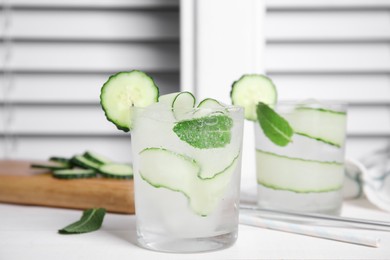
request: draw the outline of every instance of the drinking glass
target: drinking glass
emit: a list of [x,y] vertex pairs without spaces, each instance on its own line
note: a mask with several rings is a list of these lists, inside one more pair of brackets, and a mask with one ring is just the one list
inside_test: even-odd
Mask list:
[[347,111],[346,104],[334,101],[319,101],[311,100],[302,102],[279,102],[275,108],[276,112],[286,119],[294,131],[292,141],[286,146],[282,147],[274,144],[266,137],[258,122],[255,122],[255,136],[258,206],[262,208],[281,210],[318,213],[339,214],[342,203],[342,189],[344,177],[344,161]]
[[233,244],[237,238],[242,141],[244,116],[242,108],[231,106],[220,108],[199,108],[181,113],[177,109],[174,114],[171,109],[156,105],[145,108],[132,108],[134,113],[134,125],[132,131],[132,147],[135,189],[136,224],[138,241],[142,247],[159,251],[184,253],[189,252],[198,252],[214,250],[225,248]]

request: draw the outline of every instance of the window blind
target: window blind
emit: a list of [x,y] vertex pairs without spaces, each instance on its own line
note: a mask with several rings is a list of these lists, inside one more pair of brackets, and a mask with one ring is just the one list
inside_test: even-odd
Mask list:
[[0,146],[3,157],[19,159],[44,159],[54,155],[69,156],[89,149],[103,154],[117,160],[130,161],[130,136],[122,133],[106,120],[99,104],[100,88],[109,76],[115,72],[136,69],[143,70],[153,76],[163,94],[179,90],[179,5],[177,0],[77,0],[61,0],[57,1],[39,0],[2,0],[0,4],[0,69],[1,73],[0,120]]
[[267,10],[265,25],[266,37],[265,64],[267,73],[273,78],[277,86],[280,99],[301,99],[313,97],[345,101],[349,102],[347,156],[360,157],[373,151],[389,145],[390,139],[390,1],[382,0],[342,0],[336,1],[284,0],[267,0],[266,4]]
[[[127,161],[130,156],[129,136],[120,132],[105,119],[98,103],[100,87],[109,75],[117,71],[136,68],[145,70],[154,76],[163,93],[179,91],[179,0],[57,0],[1,0],[0,5],[0,69],[1,73],[0,124],[0,147],[4,157],[41,159],[51,155],[68,155],[90,149]],[[390,128],[390,2],[386,0],[317,0],[267,0],[266,5],[266,49],[264,59],[266,71],[277,83],[280,99],[300,99],[312,97],[347,101],[350,105],[349,110],[347,155],[358,157],[389,144]]]

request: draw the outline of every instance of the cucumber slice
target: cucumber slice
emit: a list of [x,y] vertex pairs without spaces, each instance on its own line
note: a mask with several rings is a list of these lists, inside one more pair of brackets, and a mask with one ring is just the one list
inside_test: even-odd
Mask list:
[[88,151],[86,151],[83,155],[85,158],[96,163],[100,164],[104,164],[113,163],[111,162],[113,161],[108,158],[98,154],[94,152]]
[[224,194],[230,182],[232,174],[237,167],[238,162],[237,158],[221,172],[208,179],[200,179],[201,171],[201,166],[193,159],[183,154],[179,154],[169,150],[161,148],[147,148],[140,152],[140,164],[139,173],[144,181],[157,188],[163,188],[182,193],[188,198],[190,206],[195,213],[204,216],[209,215],[214,209]]
[[192,115],[192,118],[198,118],[215,115],[222,115],[227,114],[226,107],[224,104],[214,99],[210,98],[207,98],[203,100],[198,104],[197,109],[195,109]]
[[[294,130],[295,134],[297,134],[311,138],[337,147],[341,147],[344,143],[346,134],[345,133],[346,121],[347,117],[345,112],[334,111],[320,108],[302,107],[298,107],[292,113],[284,115],[286,119],[287,119]],[[322,127],[317,127],[320,125]]]
[[197,107],[200,108],[224,108],[225,106],[220,102],[214,99],[210,98],[206,98],[199,103]]
[[132,166],[127,164],[113,163],[108,163],[110,164],[105,164],[100,166],[98,170],[102,175],[104,177],[119,179],[129,179],[133,178],[133,171]]
[[324,192],[339,190],[342,186],[344,175],[344,167],[342,163],[332,162],[325,162],[288,157],[260,150],[256,150],[257,182],[262,185],[278,190],[286,190],[299,193]]
[[60,163],[67,164],[71,165],[70,159],[68,158],[63,157],[59,157],[53,156],[54,157],[50,157],[49,160],[50,161],[56,162]]
[[134,70],[129,72],[120,72],[114,75],[110,76],[106,83],[101,87],[100,102],[102,107],[108,120],[115,124],[118,129],[127,132],[132,128],[132,118],[131,120],[132,112],[130,108],[131,106],[139,107],[145,107],[158,101],[159,90],[152,78],[145,73],[137,70]]
[[50,162],[44,163],[34,163],[30,165],[32,168],[45,169],[53,171],[54,170],[68,169],[72,167],[71,166],[70,164],[65,162],[55,161],[51,160]]
[[170,94],[164,95],[159,98],[159,102],[167,105],[172,109],[175,119],[179,120],[183,120],[192,116],[188,113],[193,110],[196,102],[196,100],[192,93],[188,92],[176,92]]
[[252,121],[257,121],[256,106],[260,101],[272,107],[274,106],[277,100],[277,93],[276,88],[274,84],[271,79],[263,75],[253,74],[248,75],[244,75],[238,80],[233,83],[231,92],[230,94],[233,105],[241,106],[245,108],[245,118]]
[[100,164],[88,159],[85,157],[81,155],[77,155],[73,157],[72,157],[71,161],[73,164],[85,169],[99,170]]
[[89,178],[96,177],[96,173],[94,170],[90,169],[66,169],[62,170],[57,170],[53,171],[53,175],[55,178],[66,179],[70,179]]

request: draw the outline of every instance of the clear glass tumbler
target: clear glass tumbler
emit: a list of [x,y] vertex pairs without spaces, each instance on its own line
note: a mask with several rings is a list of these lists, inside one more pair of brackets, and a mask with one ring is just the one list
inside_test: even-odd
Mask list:
[[318,101],[310,100],[302,102],[281,102],[277,104],[275,110],[288,121],[294,132],[291,143],[283,147],[275,145],[265,135],[258,122],[255,122],[256,164],[258,195],[258,206],[262,208],[293,211],[334,214],[340,213],[342,202],[342,188],[344,177],[344,161],[347,111],[346,104],[333,101]]
[[239,198],[243,126],[243,109],[238,107],[208,108],[199,108],[181,113],[158,105],[153,105],[144,109],[134,108],[134,125],[132,131],[132,144],[135,190],[136,221],[138,241],[141,246],[152,250],[183,253],[209,251],[225,248],[236,242],[238,226]]

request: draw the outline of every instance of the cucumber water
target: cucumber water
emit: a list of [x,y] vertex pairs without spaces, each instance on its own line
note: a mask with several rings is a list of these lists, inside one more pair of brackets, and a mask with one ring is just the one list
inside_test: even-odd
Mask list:
[[256,155],[256,167],[258,187],[258,203],[260,207],[288,210],[324,213],[338,213],[340,209],[342,200],[341,194],[344,177],[344,161],[346,117],[344,104],[322,103],[311,100],[297,103],[289,102],[279,102],[275,108],[276,112],[287,121],[292,130],[291,140],[283,147],[271,141],[259,124],[255,123]]
[[[231,236],[237,232],[237,223],[240,171],[240,162],[242,147],[242,135],[244,114],[242,108],[229,106],[223,104],[214,99],[207,99],[198,103],[192,94],[185,92],[162,95],[158,102],[145,108],[134,108],[134,118],[132,136],[133,165],[135,186],[135,201],[137,216],[142,222],[137,228],[142,237],[142,241],[154,241],[152,246],[148,244],[148,248],[161,246],[167,249],[168,244],[160,245],[158,241],[165,241],[169,238],[169,248],[175,248],[179,251],[200,243],[199,237],[207,238],[216,236],[225,237],[230,241]],[[182,239],[188,242],[185,246]]]

